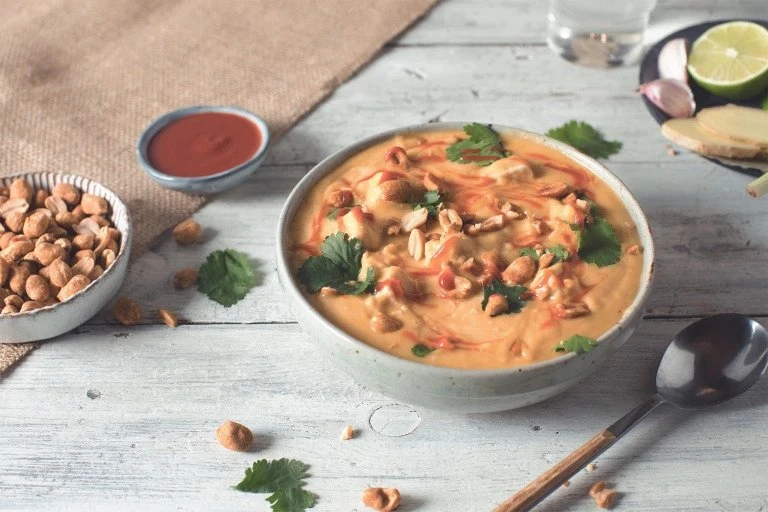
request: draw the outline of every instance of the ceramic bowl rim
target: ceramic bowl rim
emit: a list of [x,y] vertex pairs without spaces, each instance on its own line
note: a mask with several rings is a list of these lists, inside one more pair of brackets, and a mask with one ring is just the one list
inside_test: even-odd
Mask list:
[[[129,208],[114,191],[97,181],[88,177],[74,174],[45,171],[32,171],[34,172],[19,173],[2,177],[3,180],[10,180],[35,175],[58,177],[61,183],[69,183],[64,179],[73,178],[80,178],[99,186],[114,197],[115,202],[124,209],[126,218],[126,228],[121,233],[121,243],[114,262],[96,279],[92,281],[84,288],[62,302],[59,302],[33,310],[5,315],[0,315],[0,325],[4,320],[11,321],[25,316],[29,317],[50,312],[62,305],[70,303],[105,281],[115,271],[123,260],[130,257],[130,249],[132,245],[133,226]],[[75,185],[79,192],[83,193],[82,188]]]
[[[564,365],[579,355],[571,353],[544,361],[520,366],[480,369],[463,369],[426,364],[399,357],[374,347],[347,333],[327,319],[304,297],[289,267],[287,249],[289,224],[293,217],[287,218],[289,214],[313,186],[348,158],[373,145],[396,135],[403,135],[408,133],[463,129],[467,122],[441,122],[412,125],[391,129],[368,137],[334,152],[316,165],[294,186],[285,203],[278,220],[276,244],[278,277],[290,301],[299,305],[326,329],[359,351],[411,370],[444,377],[503,377],[513,374],[537,371]],[[638,235],[644,243],[643,249],[644,261],[640,285],[632,302],[619,320],[609,329],[597,338],[600,344],[621,332],[636,315],[643,315],[641,309],[647,301],[653,280],[655,263],[655,248],[651,230],[645,214],[634,196],[620,179],[600,162],[580,152],[571,146],[541,134],[496,123],[485,123],[500,133],[513,133],[554,149],[586,168],[611,189],[634,218]],[[604,173],[606,178],[599,174]]]
[[[142,170],[164,187],[168,187],[172,185],[184,187],[192,187],[203,184],[209,184],[234,175],[255,170],[265,157],[271,141],[270,131],[265,120],[259,116],[241,107],[224,105],[197,105],[184,107],[170,111],[153,120],[142,132],[136,144],[136,156]],[[262,137],[259,146],[253,155],[247,160],[236,166],[211,175],[196,177],[184,177],[167,174],[153,166],[148,155],[149,144],[153,137],[163,128],[173,121],[195,114],[208,112],[227,113],[238,115],[250,121],[256,126]]]

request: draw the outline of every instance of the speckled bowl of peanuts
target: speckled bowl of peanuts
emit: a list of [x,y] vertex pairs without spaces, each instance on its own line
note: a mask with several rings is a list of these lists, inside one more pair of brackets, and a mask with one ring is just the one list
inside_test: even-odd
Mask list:
[[132,230],[128,208],[114,193],[102,185],[85,177],[63,174],[40,172],[0,178],[0,343],[18,343],[50,339],[70,331],[90,319],[114,297],[124,280],[130,254]]

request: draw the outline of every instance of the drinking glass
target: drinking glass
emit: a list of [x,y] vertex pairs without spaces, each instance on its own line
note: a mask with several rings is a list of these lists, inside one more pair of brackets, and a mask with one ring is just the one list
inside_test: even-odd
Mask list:
[[643,35],[648,24],[649,16],[656,4],[656,0],[550,0],[547,40],[549,47],[564,59],[582,65],[592,67],[611,67],[632,64],[638,60],[642,52]]

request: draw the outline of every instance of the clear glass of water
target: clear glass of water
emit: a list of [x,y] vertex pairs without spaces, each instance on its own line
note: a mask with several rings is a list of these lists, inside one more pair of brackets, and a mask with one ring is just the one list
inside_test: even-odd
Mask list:
[[643,36],[648,24],[649,16],[656,4],[656,0],[550,0],[550,9],[548,15],[547,43],[552,50],[566,60],[589,67],[612,67],[635,63],[642,53]]

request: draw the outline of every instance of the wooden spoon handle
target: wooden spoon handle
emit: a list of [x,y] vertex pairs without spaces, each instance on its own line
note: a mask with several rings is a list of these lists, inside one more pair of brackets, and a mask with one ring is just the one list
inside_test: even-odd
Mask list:
[[548,495],[564,482],[617,440],[617,438],[613,433],[606,429],[596,435],[561,461],[556,464],[524,488],[495,508],[493,512],[520,512],[529,510],[542,499]]

